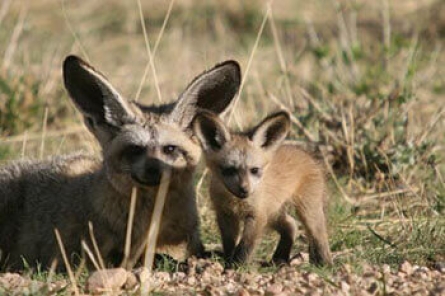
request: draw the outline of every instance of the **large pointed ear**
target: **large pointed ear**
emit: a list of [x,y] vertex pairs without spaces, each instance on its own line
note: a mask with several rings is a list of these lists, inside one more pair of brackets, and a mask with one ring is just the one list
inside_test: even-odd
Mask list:
[[239,64],[235,61],[229,60],[217,65],[213,68],[203,73],[194,79],[180,96],[170,116],[176,122],[180,124],[183,128],[187,128],[190,124],[193,118],[199,110],[207,110],[217,114],[222,113],[228,106],[239,89],[241,81],[241,73]]
[[286,112],[278,112],[271,115],[266,118],[253,129],[249,134],[250,139],[258,146],[262,148],[267,150],[274,149],[280,145],[286,137],[290,129],[290,115]]
[[209,112],[201,111],[194,118],[191,125],[195,134],[200,142],[204,150],[210,150],[217,151],[221,149],[227,141],[230,141],[230,134],[229,130],[225,127],[224,123],[219,119],[217,115]]
[[63,76],[65,86],[71,98],[78,109],[82,112],[85,117],[86,121],[89,125],[106,123],[115,127],[119,127],[125,123],[130,122],[135,119],[127,103],[111,85],[104,76],[99,73],[91,66],[78,57],[71,55],[65,59],[63,66]]

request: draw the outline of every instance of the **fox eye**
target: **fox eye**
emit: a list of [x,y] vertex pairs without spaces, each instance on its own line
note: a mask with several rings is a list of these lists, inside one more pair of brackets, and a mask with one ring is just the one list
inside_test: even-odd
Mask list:
[[232,166],[228,167],[224,167],[221,169],[222,175],[227,176],[234,176],[238,171],[238,169],[236,167]]
[[125,157],[129,158],[133,158],[145,153],[146,149],[146,147],[138,145],[130,145],[124,148],[123,153],[122,153]]
[[173,154],[174,153],[178,150],[178,147],[174,145],[166,145],[162,147],[162,150],[164,154],[169,155]]
[[250,173],[253,175],[256,175],[257,176],[261,175],[261,171],[260,168],[256,167],[254,167],[250,169]]

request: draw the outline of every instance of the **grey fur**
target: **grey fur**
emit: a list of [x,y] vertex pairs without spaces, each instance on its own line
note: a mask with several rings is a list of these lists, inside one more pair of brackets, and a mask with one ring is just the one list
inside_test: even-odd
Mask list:
[[[198,110],[205,109],[219,113],[229,105],[240,85],[240,72],[238,64],[233,61],[223,63],[197,77],[176,102],[160,106],[145,106],[125,100],[107,81],[103,76],[78,57],[68,56],[64,63],[64,77],[65,85],[74,103],[83,114],[87,126],[102,146],[102,160],[83,154],[54,157],[46,161],[18,161],[0,168],[0,269],[22,269],[24,260],[32,266],[39,264],[46,268],[56,259],[59,263],[59,268],[64,269],[54,234],[55,227],[61,232],[62,240],[72,262],[77,264],[81,249],[81,240],[91,245],[89,238],[88,223],[92,223],[101,254],[107,264],[115,266],[121,264],[124,246],[131,191],[133,187],[137,187],[138,195],[132,237],[131,257],[135,255],[143,243],[148,227],[158,186],[158,177],[166,168],[173,171],[157,243],[159,247],[172,246],[186,243],[189,254],[199,255],[204,251],[199,236],[199,225],[193,181],[194,172],[201,155],[199,145],[190,137],[191,133],[189,126],[192,117]],[[174,146],[173,152],[168,149]]]

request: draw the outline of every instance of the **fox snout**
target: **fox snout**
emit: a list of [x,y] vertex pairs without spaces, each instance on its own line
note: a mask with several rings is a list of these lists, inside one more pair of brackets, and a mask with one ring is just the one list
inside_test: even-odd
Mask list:
[[250,191],[248,187],[240,185],[237,191],[238,191],[237,197],[242,198],[240,199],[244,199],[248,197],[250,193]]
[[143,161],[142,161],[136,165],[134,165],[131,171],[131,176],[133,180],[142,185],[149,186],[159,186],[161,181],[162,174],[167,168],[168,170],[168,165],[164,163],[160,160],[156,158],[147,158]]
[[235,184],[227,186],[229,189],[237,198],[244,199],[248,198],[253,192],[253,188],[249,182],[248,180],[243,180],[239,177],[240,178],[239,182],[235,182]]

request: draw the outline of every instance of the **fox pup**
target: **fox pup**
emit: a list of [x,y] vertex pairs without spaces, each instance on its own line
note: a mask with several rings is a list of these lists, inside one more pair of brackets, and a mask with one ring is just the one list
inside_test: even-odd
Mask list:
[[202,146],[207,166],[211,172],[210,197],[215,210],[223,244],[224,256],[231,263],[242,263],[248,260],[266,227],[278,232],[280,239],[272,260],[276,264],[290,261],[290,253],[296,233],[295,220],[285,211],[288,205],[295,207],[298,216],[305,228],[309,239],[310,262],[317,265],[333,264],[328,243],[325,208],[327,197],[323,170],[312,157],[292,144],[282,144],[290,129],[290,117],[285,111],[272,114],[252,129],[245,132],[231,132],[218,117],[208,112],[202,112],[197,115],[192,123],[194,131]]
[[191,122],[198,110],[209,110],[217,114],[225,110],[238,90],[241,77],[239,65],[234,61],[226,61],[203,73],[194,79],[175,102],[158,106],[147,106],[124,99],[103,75],[78,57],[68,56],[63,63],[63,75],[65,86],[72,100],[83,115],[85,124],[102,146],[102,160],[80,154],[55,157],[48,161],[25,161],[12,163],[0,169],[0,268],[21,269],[24,261],[33,266],[49,267],[54,259],[62,263],[59,248],[54,233],[56,227],[59,231],[68,256],[73,259],[82,252],[81,241],[85,240],[92,250],[88,222],[92,223],[100,252],[106,264],[116,266],[122,263],[131,192],[133,187],[137,188],[137,201],[132,234],[130,258],[135,257],[143,245],[150,222],[155,198],[163,171],[171,170],[171,178],[157,243],[158,247],[173,246],[186,243],[189,255],[199,255],[204,252],[199,233],[199,224],[193,179],[195,169],[202,153],[199,144],[192,136]]

